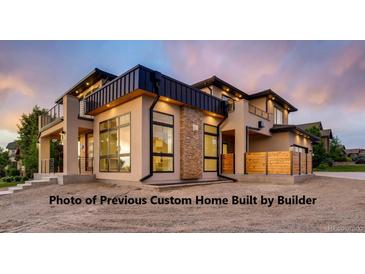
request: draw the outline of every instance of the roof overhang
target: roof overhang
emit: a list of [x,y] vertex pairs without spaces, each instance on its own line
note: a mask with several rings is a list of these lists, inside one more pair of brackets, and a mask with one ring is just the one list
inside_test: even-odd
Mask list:
[[285,132],[291,132],[295,134],[302,135],[307,138],[311,139],[312,142],[319,142],[320,140],[320,138],[309,133],[301,128],[298,127],[294,125],[275,125],[274,127],[270,129],[271,134],[272,133]]
[[276,102],[283,107],[289,111],[287,112],[293,112],[298,110],[296,107],[291,104],[286,100],[276,93],[270,89],[263,91],[249,95],[249,99],[254,99],[264,97],[266,97],[271,100]]
[[240,98],[249,99],[249,95],[237,88],[221,79],[214,75],[214,76],[211,77],[207,79],[201,81],[192,85],[195,88],[200,89],[211,86],[212,85],[217,87],[223,90],[228,93],[233,95],[236,97]]
[[59,104],[63,102],[63,97],[66,95],[75,95],[75,96],[88,88],[100,80],[103,79],[111,80],[117,77],[117,76],[99,69],[95,68],[88,74],[78,82],[61,96],[56,100],[56,104]]

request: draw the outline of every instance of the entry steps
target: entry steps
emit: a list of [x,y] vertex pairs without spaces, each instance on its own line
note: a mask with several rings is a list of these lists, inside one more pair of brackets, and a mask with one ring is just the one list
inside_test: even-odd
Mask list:
[[45,177],[44,179],[38,180],[28,180],[23,183],[20,183],[15,186],[10,187],[9,186],[7,190],[0,191],[0,196],[5,195],[11,194],[18,191],[34,186],[38,186],[47,185],[55,183],[57,184],[57,178],[55,177]]

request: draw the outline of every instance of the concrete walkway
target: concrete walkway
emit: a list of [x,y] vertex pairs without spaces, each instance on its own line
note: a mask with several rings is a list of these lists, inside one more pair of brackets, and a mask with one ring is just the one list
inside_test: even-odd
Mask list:
[[340,178],[353,179],[360,180],[364,180],[365,182],[365,172],[315,172],[315,175],[320,176],[331,177]]

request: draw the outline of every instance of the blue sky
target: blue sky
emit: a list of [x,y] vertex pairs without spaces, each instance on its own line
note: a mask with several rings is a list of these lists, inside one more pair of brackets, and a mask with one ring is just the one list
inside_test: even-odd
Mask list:
[[17,122],[21,114],[29,112],[35,104],[47,108],[53,107],[54,100],[95,67],[99,68],[118,75],[137,64],[141,64],[176,78],[187,83],[193,83],[213,75],[217,75],[246,92],[251,93],[271,88],[286,98],[300,110],[290,116],[290,123],[322,121],[324,127],[333,129],[347,147],[365,147],[365,41],[351,41],[0,41],[0,116],[0,146],[5,146],[9,142],[16,138]]

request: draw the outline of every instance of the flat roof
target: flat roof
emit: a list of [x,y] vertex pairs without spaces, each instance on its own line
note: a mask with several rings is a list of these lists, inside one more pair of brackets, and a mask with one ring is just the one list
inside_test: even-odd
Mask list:
[[270,132],[274,133],[281,132],[289,132],[298,133],[298,132],[308,137],[313,141],[317,142],[320,141],[320,138],[309,133],[303,129],[294,125],[274,125],[270,130]]
[[289,112],[293,112],[298,110],[296,107],[291,104],[286,100],[271,89],[269,89],[249,95],[250,99],[254,99],[264,97],[268,97],[273,100],[277,102],[288,109]]

